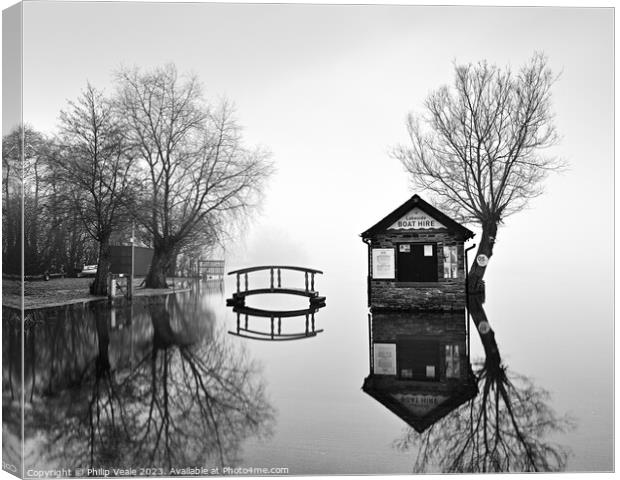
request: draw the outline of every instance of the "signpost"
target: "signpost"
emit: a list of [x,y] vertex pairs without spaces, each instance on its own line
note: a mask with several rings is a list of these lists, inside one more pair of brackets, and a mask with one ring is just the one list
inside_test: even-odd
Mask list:
[[486,267],[488,264],[489,259],[486,255],[482,254],[478,255],[476,260],[479,266],[484,267]]
[[128,282],[127,291],[127,295],[130,300],[133,296],[133,290],[134,268],[134,254],[135,232],[135,222],[132,222],[132,231],[130,240],[131,246],[131,268]]

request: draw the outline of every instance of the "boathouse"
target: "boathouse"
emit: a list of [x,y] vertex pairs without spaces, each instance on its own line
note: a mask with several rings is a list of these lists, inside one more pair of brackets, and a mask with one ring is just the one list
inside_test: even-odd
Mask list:
[[362,390],[402,419],[417,431],[421,432],[478,394],[476,380],[471,367],[468,344],[469,340],[465,314],[461,312],[376,312],[369,316],[369,347],[370,371],[363,384]]
[[465,242],[474,236],[473,232],[455,221],[425,201],[416,194],[377,223],[361,234],[362,239],[368,246],[368,298],[370,309],[407,310],[465,310],[466,300]]

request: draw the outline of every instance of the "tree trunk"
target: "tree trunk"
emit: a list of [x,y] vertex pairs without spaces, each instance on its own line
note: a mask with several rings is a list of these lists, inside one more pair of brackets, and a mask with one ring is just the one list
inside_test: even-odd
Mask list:
[[78,266],[78,261],[82,259],[84,255],[84,242],[81,242],[79,236],[80,229],[78,223],[79,223],[77,211],[74,210],[72,219],[70,224],[71,240],[69,248],[68,273],[72,276],[74,275]]
[[170,314],[167,310],[164,303],[154,299],[150,299],[148,309],[153,327],[153,344],[154,350],[164,350],[169,348],[177,343],[176,339],[176,335],[173,330],[170,321]]
[[[468,295],[468,308],[475,325],[478,332],[485,351],[485,365],[488,371],[493,372],[497,371],[501,365],[501,358],[498,346],[496,341],[494,332],[490,326],[485,312],[483,306],[483,299],[481,294]],[[480,325],[485,323],[488,327],[488,331],[485,333],[480,332]]]
[[105,234],[100,241],[99,250],[99,256],[97,272],[95,278],[90,287],[90,293],[93,295],[107,295],[108,293],[107,283],[111,267],[111,251],[109,243],[110,234]]
[[153,256],[148,274],[145,280],[145,288],[167,288],[166,276],[169,269],[174,250],[172,247],[164,242],[155,242]]
[[43,266],[41,261],[38,243],[39,229],[39,216],[41,213],[39,209],[39,182],[38,163],[36,160],[34,166],[35,180],[34,205],[30,229],[30,242],[29,240],[30,247],[29,262],[31,266],[30,268],[38,273],[42,268],[49,269],[50,265]]
[[108,322],[108,313],[106,308],[102,308],[102,306],[94,306],[94,312],[98,343],[98,354],[96,358],[96,378],[99,379],[110,372],[111,366],[109,356],[109,352],[110,334]]
[[[24,273],[24,265],[22,261],[22,246],[23,248],[22,235],[23,231],[21,217],[22,219],[23,209],[19,199],[12,202],[13,204],[12,210],[9,214],[9,219],[13,218],[8,230],[12,235],[7,253],[7,261],[3,263],[3,271],[14,274],[18,274],[23,277]],[[4,265],[6,265],[6,270],[4,270]]]
[[473,263],[468,276],[468,290],[470,294],[483,293],[484,289],[483,277],[486,271],[486,265],[484,266],[480,265],[477,260],[480,255],[485,255],[489,259],[491,258],[496,238],[497,230],[497,222],[492,220],[483,222],[482,227],[482,234],[480,243]]
[[167,272],[166,273],[167,276],[173,276],[171,277],[177,276],[177,261],[178,257],[177,253],[175,253],[170,256],[170,260]]

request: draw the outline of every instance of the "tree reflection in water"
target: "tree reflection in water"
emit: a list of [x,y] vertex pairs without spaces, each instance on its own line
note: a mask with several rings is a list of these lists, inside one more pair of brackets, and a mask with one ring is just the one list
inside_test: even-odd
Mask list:
[[22,362],[22,320],[20,311],[13,308],[2,306],[2,336],[3,340],[2,357],[2,459],[5,470],[9,470],[13,466],[15,472],[21,472],[22,464],[21,460],[22,448],[21,404],[22,394],[21,370]]
[[44,439],[38,450],[45,450],[45,458],[31,459],[30,464],[79,465],[94,467],[116,465],[140,465],[165,468],[238,463],[242,443],[247,437],[269,435],[273,422],[274,412],[267,400],[262,381],[256,367],[242,350],[233,348],[224,332],[215,332],[212,312],[201,307],[198,296],[171,295],[166,298],[151,298],[142,307],[136,303],[125,311],[125,319],[111,318],[111,310],[105,306],[93,306],[79,314],[81,322],[70,322],[69,330],[82,340],[82,349],[90,354],[78,355],[76,364],[61,359],[54,362],[64,367],[62,372],[52,374],[48,369],[51,352],[71,354],[69,335],[63,338],[64,342],[55,342],[56,335],[47,335],[37,343],[36,354],[40,359],[32,358],[32,405],[27,437]]
[[263,385],[253,380],[255,370],[244,354],[234,354],[224,335],[220,334],[209,343],[196,343],[188,329],[181,332],[172,330],[170,319],[171,313],[184,320],[183,311],[175,301],[169,311],[161,303],[150,303],[148,309],[154,326],[153,347],[144,362],[124,381],[135,386],[149,386],[147,396],[141,390],[134,399],[136,413],[147,412],[146,419],[140,424],[137,456],[157,465],[183,465],[198,458],[206,452],[213,452],[221,465],[236,463],[241,442],[248,436],[262,433],[272,415],[271,408],[267,403]]
[[469,298],[470,313],[478,330],[485,352],[485,361],[475,367],[479,394],[468,402],[452,412],[420,435],[409,427],[402,438],[395,442],[395,446],[402,451],[417,451],[414,467],[415,473],[436,469],[451,473],[560,471],[565,469],[569,453],[567,448],[549,439],[574,427],[573,420],[567,416],[559,416],[549,404],[549,393],[536,385],[528,378],[511,372],[502,362],[498,346],[482,305],[483,301],[479,294]]

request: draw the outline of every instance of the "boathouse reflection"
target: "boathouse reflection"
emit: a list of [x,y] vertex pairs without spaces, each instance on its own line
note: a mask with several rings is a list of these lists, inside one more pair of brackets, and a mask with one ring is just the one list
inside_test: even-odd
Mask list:
[[[215,331],[213,313],[204,308],[193,293],[134,300],[133,306],[111,309],[106,304],[66,307],[60,309],[30,312],[25,344],[26,437],[36,453],[28,457],[28,469],[44,465],[82,465],[94,468],[110,465],[134,464],[155,466],[166,470],[152,474],[168,475],[170,468],[204,463],[234,465],[238,462],[242,443],[248,437],[269,434],[273,420],[273,410],[267,400],[260,374],[238,345],[233,348],[222,331]],[[3,337],[5,343],[12,340],[10,335]],[[4,330],[12,328],[3,321]]]
[[369,313],[369,344],[370,372],[363,385],[363,391],[374,398],[420,433],[476,395],[477,389],[468,354],[466,319],[464,313],[398,312],[382,312]]
[[459,408],[455,409],[421,435],[410,429],[395,443],[400,450],[416,452],[413,472],[440,471],[453,473],[470,472],[509,472],[560,471],[565,468],[569,450],[551,440],[558,433],[573,428],[574,424],[570,417],[558,415],[551,406],[549,393],[526,377],[513,372],[503,363],[495,336],[483,307],[483,298],[479,295],[471,295],[468,302],[472,318],[485,351],[485,360],[475,365],[475,375],[480,394]]

